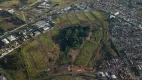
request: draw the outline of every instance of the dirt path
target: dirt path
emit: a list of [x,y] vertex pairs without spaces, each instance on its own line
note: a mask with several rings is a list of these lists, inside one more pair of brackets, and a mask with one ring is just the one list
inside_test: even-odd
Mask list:
[[34,60],[32,55],[30,54],[29,53],[29,58],[31,63],[35,69],[35,70],[39,70],[37,68],[37,66]]

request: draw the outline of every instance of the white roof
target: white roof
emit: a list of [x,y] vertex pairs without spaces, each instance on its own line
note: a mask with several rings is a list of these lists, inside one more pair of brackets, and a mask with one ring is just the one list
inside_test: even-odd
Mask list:
[[44,21],[39,21],[34,25],[40,28],[45,27],[43,26],[47,25],[49,24]]
[[8,36],[7,39],[11,41],[13,41],[17,39],[12,35],[10,36]]
[[4,44],[9,44],[9,42],[6,38],[1,40],[3,41],[2,42],[6,43]]
[[15,12],[14,9],[13,9],[6,10],[10,13],[13,14]]
[[[101,77],[105,77],[105,76],[104,72],[99,72],[98,75]],[[101,75],[102,76],[100,76],[100,75]]]
[[44,32],[45,31],[49,29],[49,27],[43,27]]
[[114,15],[119,15],[119,12],[115,12],[117,13],[114,13]]
[[116,75],[111,75],[112,80],[113,79],[116,79],[117,78]]

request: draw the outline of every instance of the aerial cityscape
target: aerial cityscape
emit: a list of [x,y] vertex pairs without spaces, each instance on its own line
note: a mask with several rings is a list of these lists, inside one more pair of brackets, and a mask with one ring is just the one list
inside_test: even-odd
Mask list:
[[142,0],[0,0],[0,80],[142,80]]

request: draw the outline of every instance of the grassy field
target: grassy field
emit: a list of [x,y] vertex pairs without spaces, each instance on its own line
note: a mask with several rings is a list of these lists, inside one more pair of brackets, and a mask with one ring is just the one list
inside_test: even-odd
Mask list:
[[59,27],[63,28],[67,26],[76,25],[80,24],[81,26],[90,25],[88,24],[93,23],[99,25],[100,25],[100,22],[98,20],[99,18],[102,22],[107,20],[109,16],[109,15],[101,11],[87,11],[89,12],[85,12],[83,15],[83,13],[79,13],[73,14],[71,13],[63,15],[59,15],[59,17],[54,21],[56,25],[57,26],[61,26]]
[[73,25],[78,25],[79,23],[75,16],[73,15],[75,14],[68,14],[66,15],[72,26]]
[[90,12],[85,12],[87,13],[83,13],[90,19],[88,20],[95,21],[96,20],[93,15],[90,14]]
[[101,39],[103,34],[102,33],[102,29],[100,28],[97,29],[96,28],[92,35],[90,40],[96,43],[98,43]]
[[[35,77],[39,75],[38,72],[38,70],[40,70],[48,68],[48,59],[45,55],[53,49],[54,49],[54,44],[48,34],[49,33],[44,33],[46,34],[41,34],[38,38],[38,40],[35,40],[28,43],[22,46],[22,50],[21,51],[23,55],[23,57],[25,61],[24,61],[26,65],[26,69],[28,73],[29,76],[31,77]],[[44,49],[45,51],[45,52],[43,51]],[[41,47],[42,46],[44,47]]]
[[[4,32],[10,29],[12,29],[18,27],[23,24],[25,23],[20,19],[13,15],[7,12],[8,11],[1,10],[0,13],[0,27]],[[14,17],[13,18],[13,16],[14,16]]]
[[0,4],[1,6],[8,7],[12,7],[12,6],[20,3],[19,0],[8,0],[10,1],[5,1],[1,3]]
[[[18,4],[22,3],[22,0],[8,0],[6,1],[2,1],[4,2],[0,3],[1,6],[10,8],[14,5],[18,5]],[[26,0],[28,1],[25,0],[26,2],[26,4],[31,4],[35,2],[36,1],[38,0]],[[20,1],[21,1],[21,2],[20,3]],[[24,1],[24,0],[23,0],[23,1]]]
[[74,62],[74,64],[79,65],[85,66],[88,62],[90,60],[91,56],[93,53],[96,47],[96,45],[91,43],[92,42],[87,41],[89,42],[86,42],[81,51],[78,55]]
[[109,17],[110,16],[106,13],[101,11],[90,11],[101,20],[107,20]]
[[56,43],[57,43],[60,35],[60,30],[57,26],[55,27],[54,28],[50,30],[50,33],[52,37],[52,40]]

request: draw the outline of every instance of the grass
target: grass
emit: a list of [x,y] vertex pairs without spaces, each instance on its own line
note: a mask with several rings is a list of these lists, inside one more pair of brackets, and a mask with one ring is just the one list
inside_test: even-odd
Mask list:
[[24,22],[15,16],[7,12],[8,11],[1,10],[0,13],[1,14],[0,17],[0,28],[5,32],[11,29],[13,29],[20,26],[20,25],[24,24]]
[[80,13],[76,14],[76,15],[82,25],[87,25],[88,24],[88,20],[86,18],[83,14],[84,13]]
[[102,11],[91,11],[93,14],[101,20],[107,20],[109,17],[110,16],[106,13]]
[[16,4],[19,4],[20,3],[19,0],[9,0],[11,1],[7,1],[0,3],[1,6],[7,7],[11,7]]
[[46,49],[47,50],[49,51],[53,49],[54,47],[54,43],[51,38],[49,34],[50,33],[44,33],[46,34],[41,34],[38,38],[41,43]]
[[87,64],[90,59],[92,54],[93,54],[96,47],[96,45],[91,43],[92,42],[87,41],[89,42],[86,42],[81,51],[78,55],[74,62],[75,65],[80,65],[84,66],[87,65]]
[[46,34],[42,34],[37,38],[40,40],[36,40],[29,42],[31,43],[28,43],[23,46],[22,45],[22,49],[21,51],[23,55],[24,61],[26,65],[26,69],[28,73],[29,76],[31,77],[35,77],[39,75],[40,73],[36,71],[44,69],[48,67],[47,63],[48,62],[44,60],[46,60],[46,56],[44,56],[42,50],[44,50],[40,48],[42,48],[41,45],[43,44],[44,49],[49,52],[50,51],[54,48],[54,44],[51,39],[49,35],[47,34],[49,33],[44,33]]
[[69,21],[65,15],[61,15],[57,18],[57,22],[55,22],[56,24],[56,26],[58,26],[62,28],[66,27],[70,25],[71,25]]
[[10,29],[17,27],[19,26],[17,26],[12,24],[12,23],[4,21],[0,22],[0,28],[6,32],[7,31]]
[[54,28],[50,30],[50,33],[52,37],[52,40],[56,43],[57,43],[60,35],[60,29],[58,27],[54,27]]
[[83,13],[89,18],[89,20],[93,21],[96,20],[93,15],[90,14],[90,12],[85,12],[87,13]]
[[79,24],[77,19],[75,18],[74,14],[67,14],[68,19],[72,25],[78,25]]
[[91,37],[91,41],[96,42],[94,43],[98,43],[101,39],[103,34],[102,33],[102,29],[98,28],[99,29],[96,29],[93,33]]

